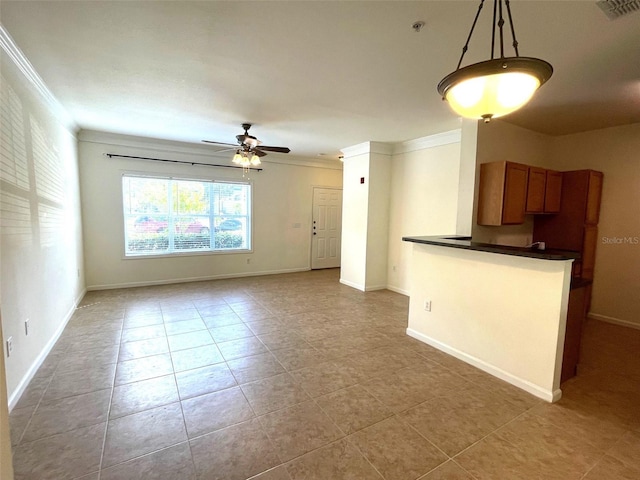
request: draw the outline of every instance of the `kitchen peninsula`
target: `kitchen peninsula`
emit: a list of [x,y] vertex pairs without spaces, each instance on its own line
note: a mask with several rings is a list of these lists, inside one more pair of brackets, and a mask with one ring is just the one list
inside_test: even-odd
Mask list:
[[407,334],[523,389],[536,396],[550,402],[557,401],[561,396],[560,383],[567,312],[573,261],[581,256],[577,252],[533,249],[473,242],[470,237],[404,237],[402,241],[413,242],[409,316]]

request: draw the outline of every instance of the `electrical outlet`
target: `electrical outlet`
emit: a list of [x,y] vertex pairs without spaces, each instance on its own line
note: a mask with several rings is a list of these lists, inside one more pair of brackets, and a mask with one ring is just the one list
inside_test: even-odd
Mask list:
[[397,270],[397,266],[395,265],[394,264],[392,268],[393,272],[396,272]]
[[6,353],[7,357],[10,357],[13,350],[13,341],[12,337],[8,337],[6,341]]
[[246,260],[247,265],[248,264],[250,264],[250,260],[252,259],[248,258]]
[[432,303],[431,300],[425,300],[424,303],[424,310],[429,312],[431,311],[431,307]]
[[24,323],[25,327],[25,335],[28,336],[29,334],[29,319],[27,318]]

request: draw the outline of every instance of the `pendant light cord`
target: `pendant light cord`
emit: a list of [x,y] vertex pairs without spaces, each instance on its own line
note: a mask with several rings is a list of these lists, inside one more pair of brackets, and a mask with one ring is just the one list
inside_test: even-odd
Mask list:
[[517,41],[513,23],[511,11],[510,6],[510,0],[505,0],[509,21],[511,31],[513,40],[513,44],[512,44],[517,58],[519,55],[518,49],[518,45],[519,45]]
[[500,39],[500,58],[504,58],[504,38],[503,31],[504,21],[502,8],[503,4],[502,0],[496,0],[499,5],[499,19],[498,23]]
[[[493,13],[493,27],[491,47],[491,59],[495,59],[496,27],[499,31],[500,58],[505,58],[504,49],[504,38],[503,29],[505,21],[503,14],[503,0],[494,0]],[[460,69],[464,57],[468,49],[469,44],[477,23],[479,17],[483,8],[485,0],[480,0],[480,2],[466,42],[462,49],[462,52],[456,70]],[[510,0],[504,0],[507,12],[508,19],[513,41],[513,47],[515,52],[515,56],[519,57],[518,44],[515,33],[510,6]]]
[[[493,22],[491,26],[491,46],[490,59],[462,67],[462,63],[483,8],[485,0],[479,0],[475,17],[461,54],[456,70],[446,76],[438,83],[437,90],[444,100],[448,101],[452,109],[460,116],[488,122],[492,118],[497,118],[515,111],[525,105],[532,97],[536,90],[548,80],[553,73],[553,67],[546,61],[531,57],[520,57],[513,23],[510,0],[493,0]],[[515,56],[505,56],[505,37],[509,37],[509,32],[504,32],[505,22],[509,21]]]
[[456,70],[459,70],[464,57],[468,49],[468,46],[476,25],[480,14],[484,4],[484,0],[480,0],[480,4],[479,6],[474,20],[470,31],[465,44],[462,49],[462,53],[459,60]]
[[495,48],[496,26],[496,22],[497,8],[498,0],[494,0],[493,9],[492,33],[492,39],[490,57],[493,60],[495,57]]

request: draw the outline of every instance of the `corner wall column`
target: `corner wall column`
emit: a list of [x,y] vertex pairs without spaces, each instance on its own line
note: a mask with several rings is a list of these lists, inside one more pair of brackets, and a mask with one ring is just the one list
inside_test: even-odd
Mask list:
[[343,149],[344,158],[343,181],[342,244],[341,257],[342,261],[340,282],[363,291],[384,289],[387,285],[388,231],[392,146],[384,143],[374,142],[368,142]]
[[474,195],[476,180],[476,161],[477,149],[478,121],[462,119],[461,136],[460,167],[459,175],[458,196],[456,231],[456,235],[468,236],[472,236]]

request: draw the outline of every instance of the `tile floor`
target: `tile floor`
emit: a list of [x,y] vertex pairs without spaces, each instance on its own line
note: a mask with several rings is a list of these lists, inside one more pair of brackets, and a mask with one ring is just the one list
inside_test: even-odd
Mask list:
[[212,479],[298,480],[439,479],[640,479],[640,332],[590,320],[586,327],[580,375],[563,385],[564,398],[556,404],[548,404],[405,335],[408,299],[388,291],[363,293],[339,284],[336,269],[293,274],[88,293],[61,337],[11,414],[16,479]]

